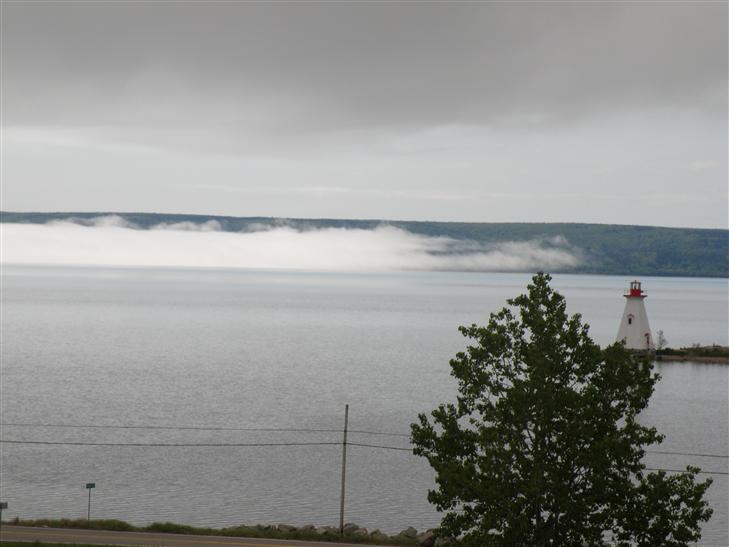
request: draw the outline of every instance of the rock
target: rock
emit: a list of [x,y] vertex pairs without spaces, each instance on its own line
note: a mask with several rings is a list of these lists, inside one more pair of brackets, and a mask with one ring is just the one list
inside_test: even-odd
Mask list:
[[292,525],[284,524],[278,524],[277,529],[278,531],[283,532],[293,532],[297,530],[297,527]]
[[437,537],[434,543],[434,547],[451,547],[452,545],[452,541],[448,538],[443,538],[439,537],[438,539]]
[[368,530],[365,528],[359,528],[352,532],[352,536],[359,537],[365,537],[369,536]]
[[329,526],[324,526],[316,529],[316,533],[320,534],[321,535],[338,535],[340,531],[336,528]]
[[428,530],[425,532],[421,533],[416,536],[416,540],[418,545],[424,547],[433,547],[436,539],[433,530]]
[[313,525],[311,524],[306,524],[300,528],[300,531],[307,532],[314,532],[316,529],[317,528]]
[[360,528],[359,526],[353,523],[345,523],[343,527],[343,533],[346,535],[350,535]]
[[378,542],[382,542],[386,541],[390,539],[389,536],[383,533],[378,529],[370,533],[370,538],[374,541]]
[[416,529],[412,527],[409,527],[402,531],[398,534],[407,538],[414,539],[416,538],[418,533]]

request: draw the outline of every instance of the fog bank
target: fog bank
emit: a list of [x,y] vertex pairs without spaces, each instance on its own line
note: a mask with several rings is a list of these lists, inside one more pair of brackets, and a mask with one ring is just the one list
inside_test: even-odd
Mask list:
[[223,232],[217,222],[197,223],[159,224],[148,230],[139,229],[119,217],[107,216],[90,220],[54,222],[46,224],[24,224],[6,223],[0,225],[2,246],[0,261],[11,264],[238,268],[265,269],[288,269],[322,271],[392,271],[417,270],[494,271],[529,271],[539,269],[552,270],[574,267],[580,263],[579,252],[562,239],[502,242],[486,246],[447,238],[418,235],[384,224],[372,230],[332,228],[301,231],[285,226],[260,226],[259,231],[239,232]]

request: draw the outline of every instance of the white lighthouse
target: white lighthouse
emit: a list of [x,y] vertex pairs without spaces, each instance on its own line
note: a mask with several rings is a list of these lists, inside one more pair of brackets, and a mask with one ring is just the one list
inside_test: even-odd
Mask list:
[[641,288],[641,283],[638,281],[631,281],[629,292],[623,295],[626,299],[626,303],[622,319],[619,328],[617,336],[617,342],[623,342],[627,349],[640,350],[653,350],[654,348],[651,332],[645,308],[644,301],[647,295]]

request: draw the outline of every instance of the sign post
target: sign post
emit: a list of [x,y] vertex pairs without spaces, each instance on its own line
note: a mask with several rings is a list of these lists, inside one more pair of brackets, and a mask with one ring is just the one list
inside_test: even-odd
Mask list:
[[90,521],[91,501],[91,490],[95,487],[95,483],[86,483],[85,487],[88,489],[88,500],[87,517],[87,521]]

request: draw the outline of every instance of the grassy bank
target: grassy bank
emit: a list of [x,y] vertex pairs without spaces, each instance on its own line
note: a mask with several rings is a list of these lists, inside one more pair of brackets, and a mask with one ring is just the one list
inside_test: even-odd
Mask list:
[[53,543],[37,542],[14,542],[0,541],[0,545],[4,547],[26,547],[30,546],[45,547],[67,547],[71,546],[78,547],[110,547],[107,545],[94,545],[88,544],[66,543]]
[[701,346],[694,346],[675,349],[676,348],[665,348],[656,350],[655,354],[658,361],[687,361],[703,363],[712,363],[729,364],[729,347],[716,345],[708,346]]
[[139,532],[147,532],[194,535],[276,539],[284,539],[373,544],[408,546],[418,545],[416,537],[409,537],[401,533],[396,535],[388,535],[376,530],[372,532],[354,525],[346,525],[344,534],[334,527],[317,527],[310,525],[298,527],[283,524],[275,525],[244,525],[220,528],[197,527],[169,522],[156,522],[146,526],[135,526],[124,521],[112,519],[103,519],[87,521],[86,519],[44,519],[28,520],[14,519],[4,523],[13,525],[37,527],[82,529]]

